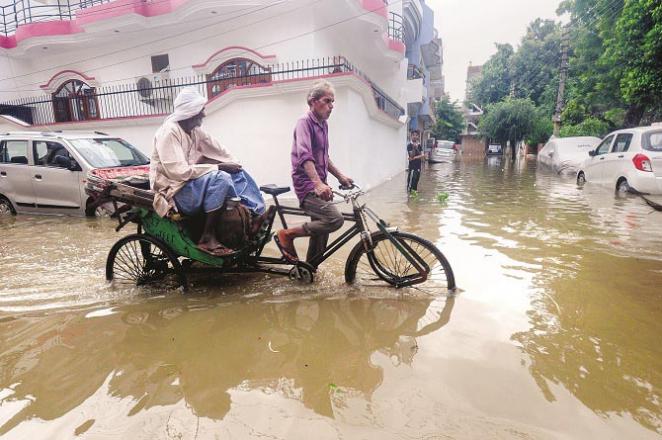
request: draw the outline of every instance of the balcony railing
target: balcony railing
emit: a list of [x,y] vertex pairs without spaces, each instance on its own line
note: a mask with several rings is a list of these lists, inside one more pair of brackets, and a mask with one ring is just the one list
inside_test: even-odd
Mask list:
[[[115,0],[81,0],[77,1],[67,0],[59,0],[57,4],[46,5],[42,4],[33,4],[28,0],[13,0],[13,4],[5,6],[0,6],[1,22],[0,34],[7,36],[16,32],[17,27],[22,25],[57,20],[70,20],[75,17],[77,11],[113,1]],[[140,0],[134,3],[145,2],[147,0]]]
[[196,87],[205,97],[214,98],[231,89],[270,85],[274,83],[296,79],[312,79],[338,73],[352,73],[370,85],[377,107],[395,119],[404,114],[404,109],[376,85],[361,71],[343,57],[329,57],[321,59],[300,61],[266,66],[260,73],[210,78],[204,75],[188,77],[164,78],[155,82],[145,81],[89,89],[83,94],[65,97],[53,96],[32,97],[0,102],[0,113],[13,116],[35,125],[48,125],[60,122],[70,122],[165,115],[172,112],[174,99],[183,87]]
[[388,35],[390,39],[396,40],[404,43],[404,34],[403,17],[396,13],[390,11],[390,15],[388,25]]

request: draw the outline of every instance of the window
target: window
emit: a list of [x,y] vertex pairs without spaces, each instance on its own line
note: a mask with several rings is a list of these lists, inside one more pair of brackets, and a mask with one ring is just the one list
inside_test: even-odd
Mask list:
[[662,131],[654,131],[652,132],[644,133],[642,141],[643,149],[650,151],[662,152]]
[[20,140],[7,140],[0,143],[0,163],[28,164],[28,141]]
[[87,162],[94,167],[103,168],[108,167],[131,166],[146,165],[150,163],[147,157],[136,148],[121,139],[111,139],[102,138],[98,139],[77,139],[71,141],[77,152],[84,157]]
[[57,167],[62,168],[61,165],[56,164],[55,159],[58,156],[63,156],[68,159],[72,159],[67,149],[62,145],[58,143],[46,141],[33,141],[33,148],[35,161],[35,165],[40,166]]
[[212,98],[231,88],[238,86],[271,82],[271,69],[260,65],[248,59],[240,58],[236,58],[226,62],[220,66],[211,74],[207,76],[208,97]]
[[160,55],[156,55],[151,57],[152,71],[154,73],[159,73],[170,70],[169,63],[169,58],[168,54],[162,54]]
[[54,114],[56,122],[63,122],[87,120],[99,118],[96,90],[80,80],[71,80],[66,82],[52,95]]
[[624,152],[628,151],[631,142],[634,134],[626,133],[622,133],[617,135],[612,151],[613,153]]
[[614,137],[613,135],[604,139],[595,150],[597,155],[607,154],[609,152],[609,148]]

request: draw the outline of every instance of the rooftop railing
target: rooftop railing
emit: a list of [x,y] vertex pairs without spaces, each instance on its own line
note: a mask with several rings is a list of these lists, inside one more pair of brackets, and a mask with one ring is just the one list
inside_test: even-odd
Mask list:
[[397,13],[391,12],[388,14],[390,15],[388,23],[388,35],[391,39],[403,42],[404,44],[404,34],[403,17]]
[[[34,4],[29,0],[14,0],[13,4],[4,6],[0,6],[1,24],[0,34],[7,36],[16,32],[17,27],[23,25],[48,21],[59,20],[71,20],[75,15],[77,11],[113,1],[114,0],[59,0],[57,4]],[[135,3],[145,2],[147,0],[139,0]],[[117,7],[127,7],[125,4]]]
[[22,98],[10,101],[0,102],[0,113],[13,116],[35,125],[48,125],[61,122],[69,122],[166,115],[172,112],[174,99],[183,87],[195,87],[208,99],[219,98],[226,91],[233,89],[270,85],[274,83],[296,79],[312,79],[340,73],[351,73],[359,77],[371,87],[377,107],[396,120],[406,112],[400,105],[375,84],[359,69],[343,57],[329,57],[324,59],[305,60],[266,66],[259,72],[241,75],[227,75],[222,77],[201,75],[185,77],[171,77],[157,76],[158,80],[140,80],[130,83],[89,88],[82,94],[61,97],[54,95]]

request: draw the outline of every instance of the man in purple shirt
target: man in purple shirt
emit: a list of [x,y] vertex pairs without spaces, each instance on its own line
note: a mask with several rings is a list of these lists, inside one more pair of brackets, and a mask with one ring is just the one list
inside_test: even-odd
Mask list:
[[298,120],[295,129],[291,157],[293,186],[302,208],[312,219],[301,226],[278,231],[274,239],[286,260],[297,263],[298,258],[294,245],[294,238],[311,236],[306,259],[309,263],[317,255],[321,254],[326,248],[329,233],[336,231],[342,227],[344,220],[342,214],[332,202],[333,196],[332,189],[327,183],[328,172],[334,175],[343,186],[352,186],[353,180],[342,173],[332,162],[329,157],[328,125],[327,121],[332,111],[335,98],[334,90],[331,84],[323,80],[315,84],[308,94],[307,101],[310,111]]

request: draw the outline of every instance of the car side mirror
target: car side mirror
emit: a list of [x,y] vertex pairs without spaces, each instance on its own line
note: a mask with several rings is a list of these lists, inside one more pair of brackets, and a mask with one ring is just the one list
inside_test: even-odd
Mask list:
[[590,150],[588,153],[589,156],[594,157],[596,155],[596,151],[594,150]]

